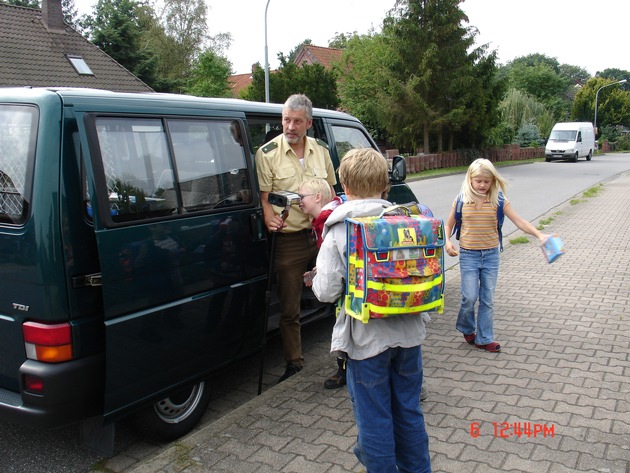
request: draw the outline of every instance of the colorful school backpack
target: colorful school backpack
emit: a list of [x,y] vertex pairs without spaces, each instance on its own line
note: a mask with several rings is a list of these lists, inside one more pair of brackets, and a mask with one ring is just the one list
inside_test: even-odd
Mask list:
[[[461,232],[463,202],[463,195],[459,194],[456,201],[455,210],[455,224],[452,229],[451,236],[455,235],[456,239],[459,240]],[[504,214],[503,210],[505,197],[502,192],[499,192],[498,198],[497,215],[497,227],[500,246],[500,251],[503,252],[502,235],[502,227],[504,220]]]
[[[383,318],[395,316],[412,315],[430,311],[444,312],[444,261],[443,248],[445,241],[443,220],[424,215],[414,215],[405,207],[395,206],[385,209],[379,216],[355,218],[346,218],[347,252],[348,259],[345,295],[342,302],[347,314],[365,323],[371,318]],[[399,215],[390,215],[395,211]]]

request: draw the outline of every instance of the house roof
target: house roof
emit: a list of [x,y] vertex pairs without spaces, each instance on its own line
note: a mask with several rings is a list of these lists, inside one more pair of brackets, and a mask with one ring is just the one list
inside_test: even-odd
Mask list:
[[298,49],[293,62],[301,66],[305,62],[310,65],[315,64],[320,64],[325,67],[323,68],[330,69],[335,61],[339,61],[343,51],[340,49],[321,47],[308,44],[302,44]]
[[[0,3],[0,86],[86,87],[129,92],[146,92],[152,89],[113,59],[63,22],[59,17],[61,10],[60,0],[42,0],[46,3],[42,10],[8,5]],[[75,56],[83,59],[93,74],[87,75],[79,74],[70,62],[67,56]]]
[[252,73],[247,73],[245,74],[241,74],[233,75],[229,77],[228,81],[232,90],[232,96],[236,98],[240,97],[240,93],[249,86],[252,82]]

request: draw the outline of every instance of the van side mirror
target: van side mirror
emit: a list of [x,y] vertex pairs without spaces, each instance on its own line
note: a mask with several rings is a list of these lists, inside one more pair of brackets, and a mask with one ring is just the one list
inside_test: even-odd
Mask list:
[[401,182],[405,181],[406,177],[406,162],[403,156],[398,155],[393,157],[392,165],[392,169],[390,173],[390,181],[394,183]]

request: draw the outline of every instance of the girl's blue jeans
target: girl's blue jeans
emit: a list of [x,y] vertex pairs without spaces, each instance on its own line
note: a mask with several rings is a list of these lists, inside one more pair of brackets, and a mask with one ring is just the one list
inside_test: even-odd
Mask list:
[[347,360],[347,383],[358,431],[357,443],[354,452],[368,473],[431,473],[428,437],[420,404],[420,394],[422,383],[422,365],[421,346],[410,348],[390,348],[380,354],[365,360]]
[[[494,294],[497,283],[499,268],[499,249],[495,248],[484,250],[469,250],[461,248],[459,259],[460,263],[461,285],[462,299],[455,328],[464,334],[476,333],[475,345],[485,345],[494,341],[493,334],[493,306]],[[479,301],[477,317],[475,321],[475,304]]]

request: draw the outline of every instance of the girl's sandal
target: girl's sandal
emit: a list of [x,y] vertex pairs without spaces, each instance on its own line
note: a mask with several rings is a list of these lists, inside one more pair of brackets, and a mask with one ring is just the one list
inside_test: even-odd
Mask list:
[[469,334],[464,334],[464,338],[468,344],[474,344],[475,339],[476,337],[476,333],[473,333]]
[[483,345],[474,345],[478,348],[481,349],[485,349],[486,351],[493,352],[500,352],[501,348],[500,344],[496,342],[491,342],[491,343]]

